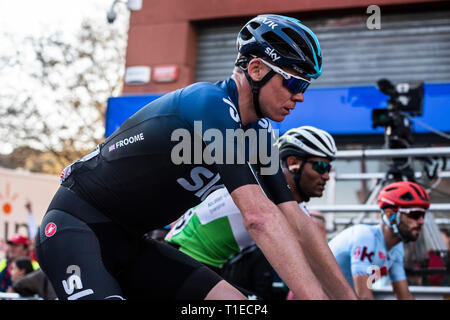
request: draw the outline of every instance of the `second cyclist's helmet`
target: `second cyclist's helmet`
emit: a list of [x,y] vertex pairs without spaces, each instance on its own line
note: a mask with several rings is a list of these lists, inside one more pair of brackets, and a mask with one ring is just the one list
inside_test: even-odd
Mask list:
[[279,138],[278,143],[280,157],[283,161],[287,157],[293,155],[300,158],[317,157],[329,158],[330,160],[334,160],[337,149],[333,137],[328,132],[311,126],[302,126],[302,127],[290,129],[283,135]]
[[248,22],[240,31],[237,40],[237,48],[241,55],[246,56],[254,55],[260,57],[266,57],[273,63],[281,67],[290,68],[307,76],[316,79],[322,74],[322,54],[318,39],[311,30],[296,19],[284,16],[271,14],[257,16]]
[[426,190],[421,186],[416,183],[409,181],[401,181],[392,183],[384,187],[380,192],[377,199],[380,208],[382,209],[389,206],[398,207],[406,207],[415,206],[422,207],[428,209],[430,205],[430,201],[429,196]]

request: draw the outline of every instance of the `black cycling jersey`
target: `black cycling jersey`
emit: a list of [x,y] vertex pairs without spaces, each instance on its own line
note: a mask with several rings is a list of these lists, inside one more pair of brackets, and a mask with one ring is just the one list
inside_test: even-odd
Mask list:
[[[247,184],[256,184],[255,174],[246,163],[239,164],[237,158],[239,146],[237,141],[232,144],[234,155],[231,160],[235,164],[226,164],[230,147],[226,145],[227,132],[242,128],[239,115],[237,92],[234,80],[230,79],[216,84],[206,83],[198,83],[166,95],[144,107],[129,119],[92,153],[66,170],[71,175],[62,183],[113,220],[130,229],[142,233],[164,226],[178,218],[185,210],[197,204],[213,191],[225,185],[230,193],[238,187]],[[224,150],[222,159],[224,164],[206,164],[202,156],[206,145],[218,142],[207,140],[208,129],[218,130],[224,139],[219,142]],[[173,141],[178,136],[173,133],[189,134],[192,154],[187,156],[189,164],[175,164],[173,157],[178,155],[176,151],[181,139]],[[252,128],[267,132],[267,140],[272,135],[270,123],[264,118],[250,125],[243,129]],[[281,183],[275,188],[283,201],[294,200],[285,183]],[[279,168],[277,176],[284,182],[284,176]],[[201,132],[201,138],[194,134],[198,128]],[[260,165],[254,163],[254,168],[258,169]],[[197,145],[195,139],[202,139]],[[202,149],[194,150],[200,145]],[[270,146],[265,147],[270,152]]]
[[[36,246],[38,260],[60,299],[149,298],[188,299],[202,299],[222,278],[198,262],[169,246],[142,237],[145,233],[171,223],[187,210],[207,197],[212,191],[225,186],[230,193],[240,186],[260,183],[267,195],[276,203],[293,200],[280,168],[278,157],[274,160],[275,168],[271,174],[262,172],[270,166],[272,139],[272,130],[269,122],[264,118],[243,128],[240,119],[236,84],[231,78],[218,84],[198,83],[165,95],[144,107],[129,119],[91,153],[66,168],[61,177],[62,184],[44,216]],[[236,138],[236,134],[247,134],[256,133],[256,140]],[[264,188],[274,183],[280,184],[276,187]]]

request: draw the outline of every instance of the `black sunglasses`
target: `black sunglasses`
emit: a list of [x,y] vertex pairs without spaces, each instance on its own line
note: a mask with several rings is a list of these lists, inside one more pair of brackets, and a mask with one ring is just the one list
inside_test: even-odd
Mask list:
[[398,211],[399,212],[404,214],[409,218],[416,220],[419,220],[420,218],[424,218],[426,213],[426,209],[418,208],[399,208]]
[[305,161],[312,164],[312,169],[322,175],[327,172],[330,172],[332,165],[331,164],[327,162],[322,160],[316,161],[311,160],[307,160]]
[[292,94],[304,93],[310,84],[310,81],[301,77],[293,75],[285,71],[280,68],[269,63],[263,59],[261,59],[262,62],[269,67],[275,72],[279,74],[283,77],[283,86],[287,88]]

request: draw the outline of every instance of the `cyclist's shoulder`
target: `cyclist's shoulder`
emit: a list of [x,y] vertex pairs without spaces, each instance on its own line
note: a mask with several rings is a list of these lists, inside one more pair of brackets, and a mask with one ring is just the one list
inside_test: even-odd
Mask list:
[[338,236],[341,241],[346,241],[354,244],[355,245],[374,243],[376,239],[375,236],[375,231],[372,226],[363,224],[358,224],[350,227],[346,229]]
[[194,102],[198,105],[201,104],[206,104],[216,102],[222,100],[223,98],[227,98],[227,92],[220,86],[216,84],[209,82],[197,82],[186,87],[180,90],[180,99],[181,103],[185,103]]
[[210,126],[218,128],[233,128],[240,125],[240,120],[237,103],[236,99],[232,99],[228,93],[234,92],[232,87],[225,82],[219,82],[215,84],[206,82],[200,82],[191,85],[181,90],[179,98],[181,115],[188,120],[205,120],[205,126],[206,130]]
[[376,233],[376,226],[365,224],[359,223],[361,224],[356,224],[350,227],[349,229],[352,230],[353,233],[364,233],[372,235]]
[[399,257],[403,257],[404,255],[404,247],[403,242],[399,242],[399,243],[392,247],[390,251],[390,253],[392,256]]

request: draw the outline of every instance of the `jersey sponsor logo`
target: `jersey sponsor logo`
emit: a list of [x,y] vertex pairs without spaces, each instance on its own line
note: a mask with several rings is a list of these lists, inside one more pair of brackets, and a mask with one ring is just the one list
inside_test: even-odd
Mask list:
[[374,252],[368,252],[368,251],[367,247],[363,247],[363,248],[360,260],[363,261],[364,261],[365,258],[367,258],[369,262],[372,262],[372,257],[373,259]]
[[229,112],[231,117],[235,122],[240,123],[240,119],[239,114],[236,107],[229,97],[228,98],[228,99],[223,98],[223,101],[229,105],[230,105],[230,107]]
[[[211,192],[225,186],[223,184],[217,185],[216,184],[220,179],[220,173],[215,174],[206,168],[201,166],[197,166],[192,169],[190,173],[191,182],[184,178],[178,178],[176,181],[185,189],[189,191],[195,192],[195,196],[199,197],[203,201]],[[205,181],[202,176],[207,179]]]
[[83,289],[83,285],[81,279],[81,268],[77,265],[71,265],[66,268],[66,273],[70,275],[67,279],[62,281],[62,283],[64,290],[68,296],[67,299],[70,300],[76,300],[86,296],[94,293],[93,289],[86,289],[81,291],[77,291]]
[[275,51],[275,49],[271,49],[270,47],[267,47],[265,51],[265,52],[272,60],[274,62],[281,58]]
[[103,299],[106,300],[124,300],[126,299],[119,295],[110,295],[112,296],[108,296]]
[[387,274],[387,270],[388,270],[386,266],[383,266],[380,268],[380,272],[381,276],[386,276]]
[[360,259],[359,258],[359,257],[361,253],[361,247],[359,246],[357,246],[354,252],[353,256],[354,260]]
[[56,233],[57,229],[57,227],[55,223],[51,222],[47,224],[45,228],[45,234],[47,237],[51,237]]
[[144,140],[144,135],[143,133],[139,133],[139,134],[125,138],[116,142],[116,143],[108,147],[109,152],[113,151],[119,148]]
[[265,129],[268,129],[266,130],[270,133],[273,133],[273,130],[271,124],[267,119],[263,118],[258,121],[258,125]]
[[383,260],[387,259],[386,258],[386,256],[384,252],[380,251],[378,253],[379,258]]

